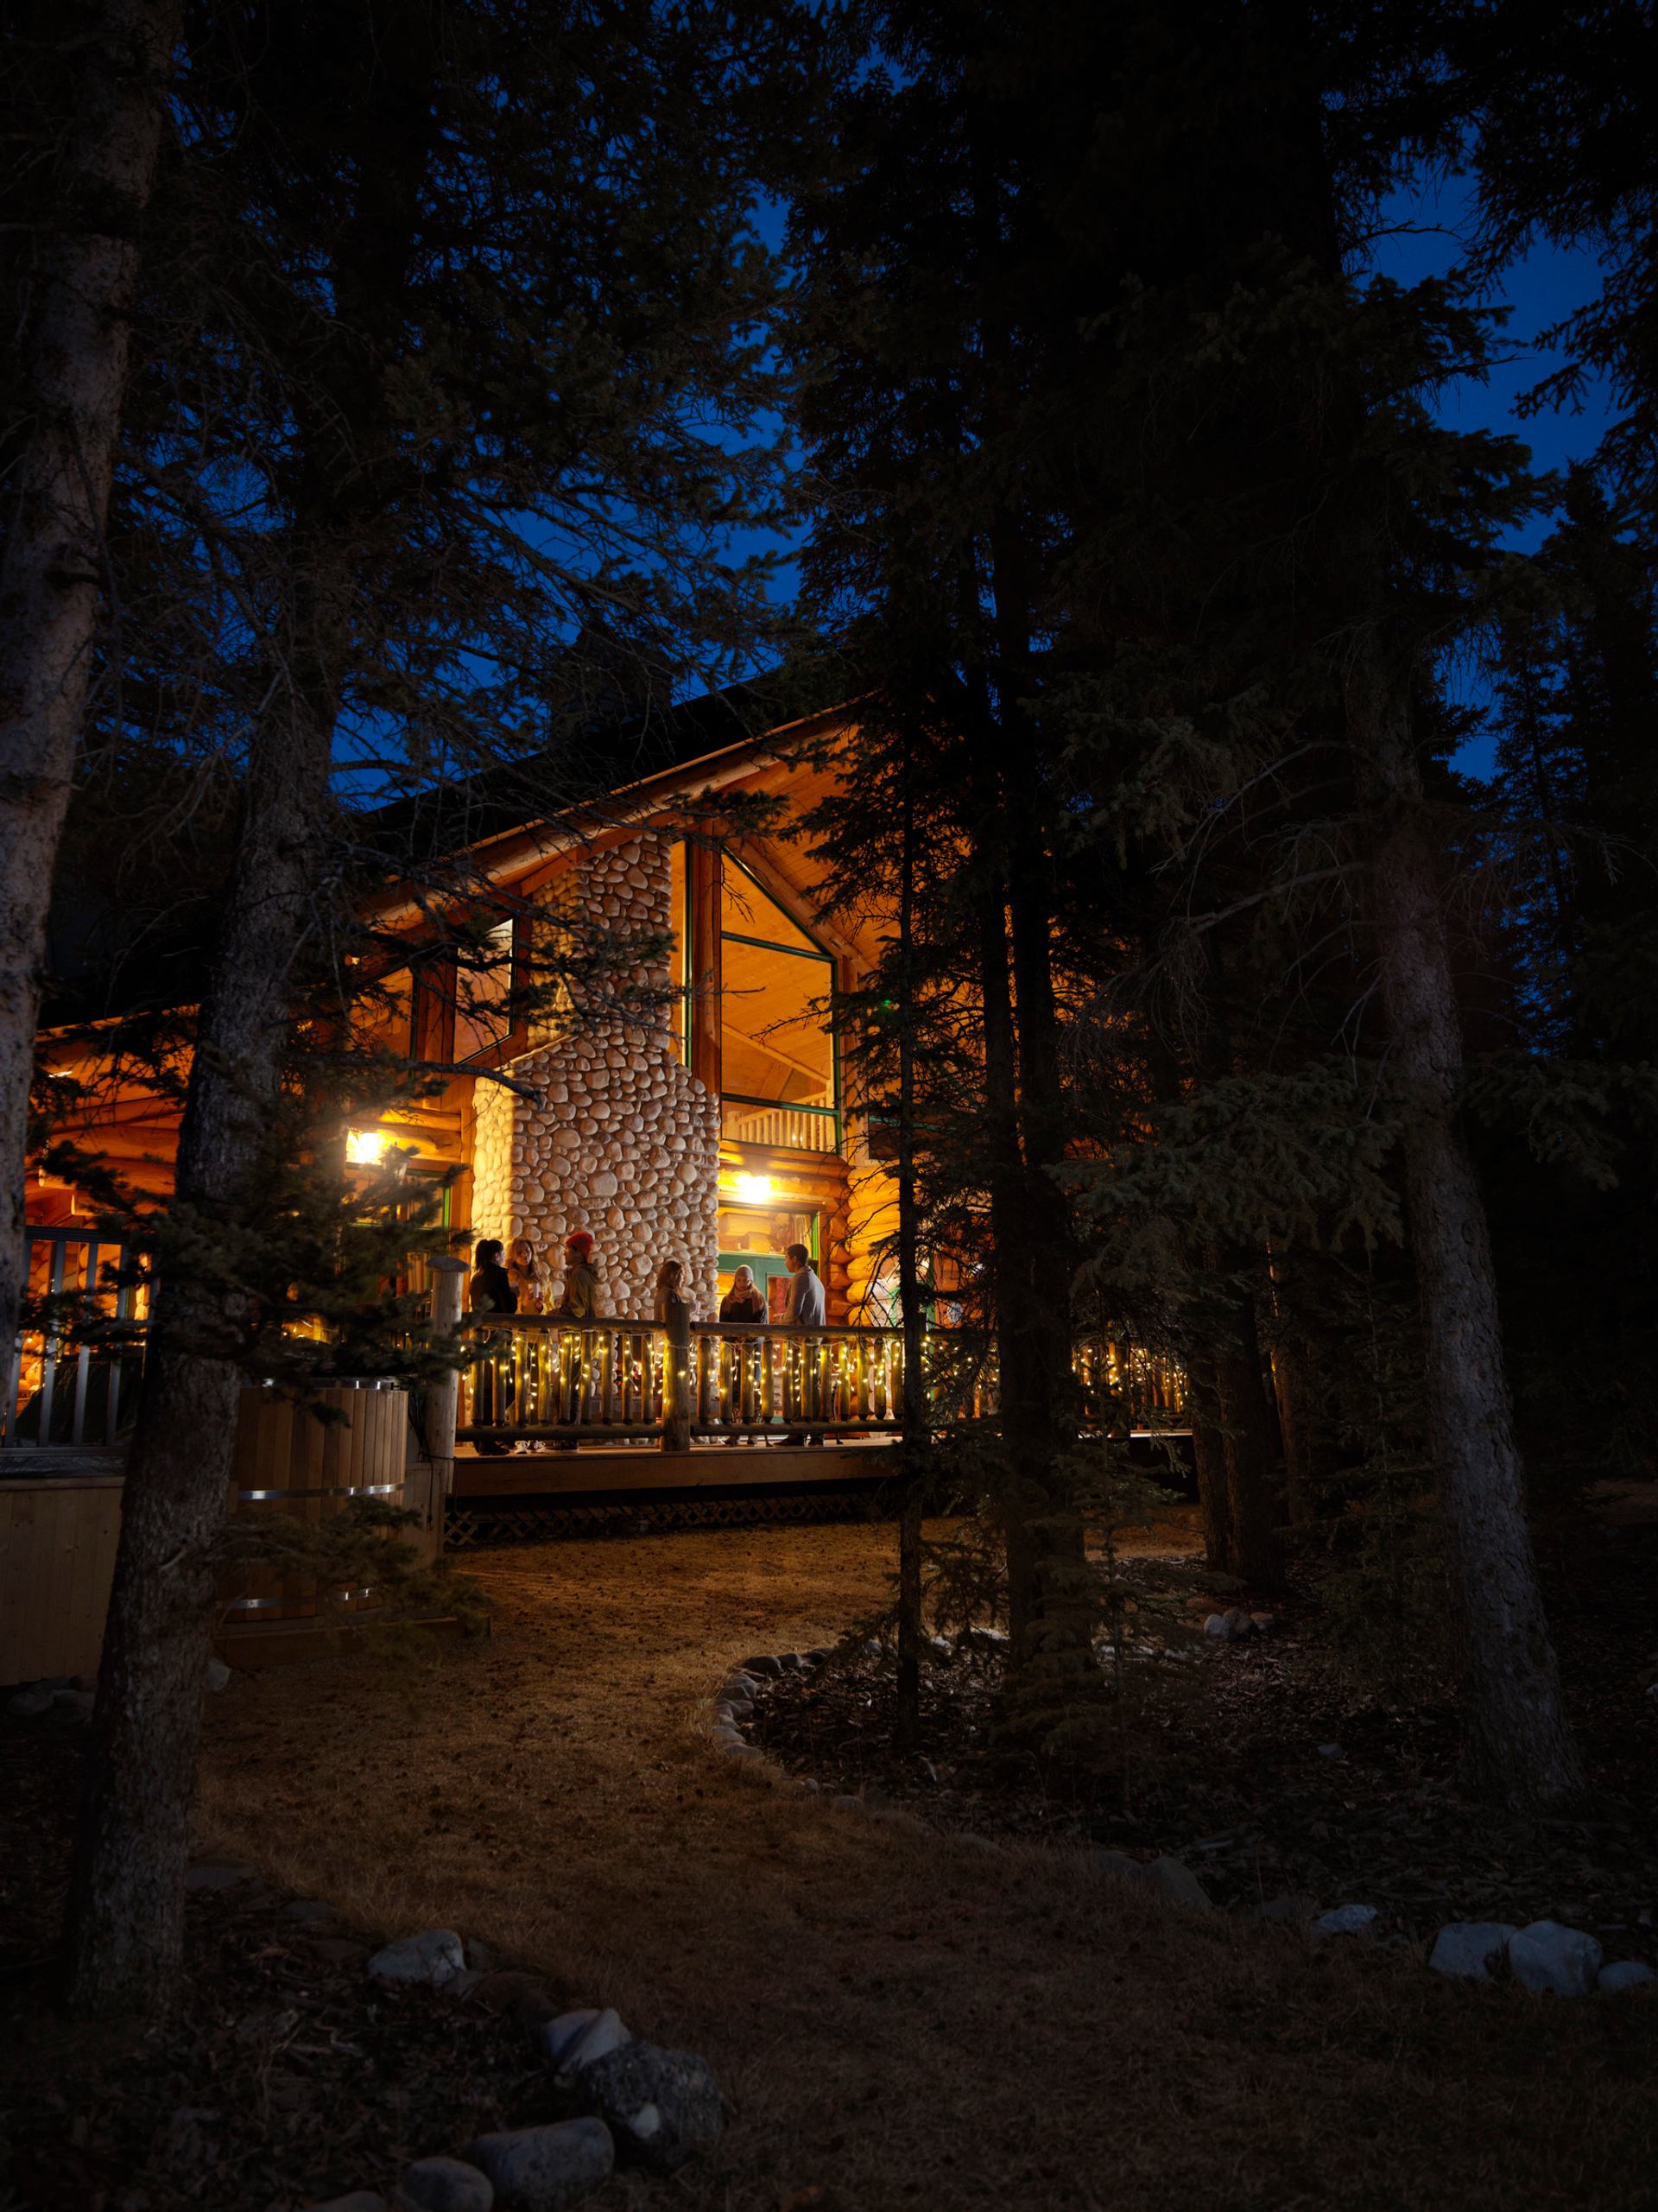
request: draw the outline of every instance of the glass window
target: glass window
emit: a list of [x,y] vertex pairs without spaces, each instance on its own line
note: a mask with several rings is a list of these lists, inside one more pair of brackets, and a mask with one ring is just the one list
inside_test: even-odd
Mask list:
[[413,979],[410,968],[405,967],[383,976],[364,986],[354,1009],[359,1041],[365,1049],[402,1057],[410,1053],[413,1000]]
[[724,1134],[735,1140],[817,1150],[837,1148],[836,1060],[830,1012],[833,962],[739,865],[726,856],[721,873],[721,1052]]
[[819,1217],[814,1212],[795,1211],[786,1200],[765,1204],[722,1202],[718,1213],[718,1289],[721,1298],[731,1289],[737,1265],[747,1265],[767,1304],[771,1320],[780,1321],[787,1301],[789,1279],[785,1254],[789,1243],[806,1244],[816,1262],[820,1249]]
[[513,922],[509,918],[493,927],[482,940],[478,954],[469,954],[457,967],[454,1058],[459,1062],[504,1044],[509,1026],[509,998],[512,979]]
[[828,958],[819,946],[759,884],[745,868],[728,853],[725,855],[721,872],[721,930],[725,935],[745,935],[820,960]]

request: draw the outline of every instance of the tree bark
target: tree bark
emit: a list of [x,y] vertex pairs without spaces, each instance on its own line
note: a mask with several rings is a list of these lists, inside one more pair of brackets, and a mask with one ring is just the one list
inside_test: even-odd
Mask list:
[[1000,871],[986,865],[978,891],[978,961],[982,1009],[991,1247],[991,1299],[997,1337],[1001,1427],[1008,1462],[1009,1494],[1002,1506],[1009,1593],[1010,1657],[1016,1666],[1029,1655],[1037,1610],[1034,1562],[1021,1490],[1026,1468],[1014,1445],[1028,1394],[1023,1356],[1024,1339],[1014,1319],[1028,1299],[1028,1281],[1021,1268],[1020,1209],[1022,1171],[1018,1146],[1016,1062],[1003,881]]
[[1392,1073],[1404,1097],[1403,1159],[1411,1242],[1423,1321],[1426,1398],[1430,1442],[1439,1474],[1452,1570],[1459,1607],[1469,1780],[1484,1797],[1520,1810],[1558,1801],[1582,1787],[1582,1767],[1563,1708],[1556,1656],[1549,1637],[1528,1526],[1504,1364],[1488,1221],[1457,1112],[1464,1049],[1440,897],[1440,860],[1426,814],[1411,738],[1409,658],[1388,652],[1372,621],[1356,636],[1344,674],[1348,728],[1367,805],[1376,823],[1370,914],[1382,979]]
[[[183,1889],[214,1599],[213,1547],[225,1515],[241,1374],[226,1348],[240,1317],[182,1269],[159,1283],[152,1309],[150,1356],[126,1479],[122,1523],[87,1765],[69,1912],[68,1998],[76,2012],[142,2014],[165,2010],[175,1989],[183,1947]],[[295,951],[312,939],[329,799],[338,666],[314,631],[334,618],[313,611],[307,682],[254,732],[242,825],[213,976],[201,1013],[179,1145],[174,1216],[192,1220],[204,1236],[245,1234],[282,1080],[294,1010]]]
[[929,1418],[923,1366],[924,1349],[915,1161],[915,1017],[914,988],[915,807],[909,732],[905,732],[900,830],[898,942],[900,971],[898,999],[899,1112],[897,1176],[897,1253],[903,1346],[902,1393],[902,1501],[900,1518],[897,1660],[894,1747],[902,1753],[915,1749],[921,1731],[921,1651],[923,1626],[923,1507],[929,1468]]
[[1330,1380],[1318,1351],[1320,1334],[1315,1317],[1312,1286],[1318,1282],[1321,1264],[1318,1256],[1303,1247],[1274,1248],[1270,1258],[1274,1315],[1273,1366],[1285,1460],[1286,1500],[1292,1525],[1311,1521],[1323,1511],[1326,1489],[1338,1465]]
[[1212,1244],[1206,1254],[1214,1290],[1218,1321],[1212,1355],[1218,1425],[1222,1433],[1231,1555],[1229,1569],[1248,1585],[1263,1589],[1275,1588],[1282,1576],[1272,1485],[1275,1441],[1263,1385],[1258,1334],[1251,1299],[1236,1278],[1238,1253]]
[[9,517],[0,578],[0,1347],[12,1344],[26,1283],[24,1194],[30,1088],[53,875],[68,802],[105,580],[104,536],[128,371],[130,320],[140,275],[142,221],[158,172],[164,96],[181,26],[182,0],[107,0],[75,57],[79,95],[54,182],[57,220],[40,245],[24,373],[32,419],[8,492]]
[[1229,1575],[1236,1573],[1237,1547],[1233,1533],[1225,1438],[1218,1428],[1194,1420],[1193,1453],[1206,1562],[1212,1570]]

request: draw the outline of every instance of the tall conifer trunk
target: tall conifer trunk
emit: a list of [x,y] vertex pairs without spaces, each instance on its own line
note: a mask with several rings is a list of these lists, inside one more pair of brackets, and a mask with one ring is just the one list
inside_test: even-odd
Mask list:
[[978,967],[983,1020],[984,1092],[991,1243],[991,1298],[997,1341],[1002,1429],[1010,1494],[1002,1507],[1009,1590],[1010,1648],[1016,1664],[1029,1655],[1038,1610],[1035,1561],[1022,1491],[1027,1465],[1015,1442],[1031,1393],[1026,1354],[1028,1339],[1020,1321],[1030,1290],[1022,1247],[1021,1216],[1022,1171],[1018,1143],[1016,1064],[1003,881],[999,871],[984,867],[978,887]]
[[[79,2012],[154,2013],[171,2001],[181,1957],[183,1887],[213,1611],[213,1547],[225,1516],[240,1383],[237,1365],[214,1351],[240,1319],[183,1272],[161,1280],[154,1301],[144,1391],[127,1469],[123,1518],[88,1759],[70,1906],[69,2000]],[[247,1206],[267,1153],[293,1017],[294,954],[314,933],[320,865],[326,848],[340,642],[336,607],[315,607],[305,687],[256,730],[220,944],[201,1013],[176,1165],[175,1211],[210,1236],[218,1222],[231,1235],[245,1232]]]
[[897,1257],[903,1345],[902,1396],[903,1493],[900,1523],[897,1679],[895,1746],[901,1752],[914,1749],[920,1737],[923,1512],[930,1452],[928,1405],[923,1367],[924,1344],[915,1163],[915,1009],[914,999],[915,808],[910,732],[906,730],[903,742],[898,900],[899,992],[899,1115],[897,1176]]
[[25,1286],[24,1192],[29,1100],[49,902],[87,692],[106,569],[103,543],[128,371],[130,323],[140,274],[142,224],[157,173],[163,126],[163,100],[180,34],[182,0],[106,0],[74,47],[78,98],[54,178],[57,219],[37,245],[24,376],[30,423],[10,475],[0,599],[0,1347],[12,1345]]
[[1233,1531],[1225,1436],[1214,1422],[1212,1372],[1200,1378],[1196,1363],[1187,1363],[1193,1423],[1193,1455],[1206,1565],[1218,1572],[1231,1575],[1237,1571],[1237,1549]]
[[[339,159],[358,179],[358,195],[332,268],[345,345],[319,371],[323,389],[297,407],[303,447],[288,499],[287,611],[279,692],[251,728],[243,816],[210,986],[201,1009],[176,1164],[174,1213],[243,1234],[267,1158],[304,967],[328,927],[326,861],[331,845],[334,738],[352,649],[355,542],[373,529],[375,464],[395,441],[383,371],[402,344],[403,293],[432,133],[432,54],[412,33],[378,62]],[[225,1519],[241,1376],[224,1347],[240,1317],[231,1302],[182,1276],[166,1276],[155,1299],[143,1396],[131,1452],[70,1905],[70,1999],[79,2011],[155,2012],[170,2001],[182,1953],[182,1890],[212,1621],[212,1547]]]
[[1290,1521],[1294,1524],[1316,1518],[1338,1461],[1328,1363],[1320,1357],[1321,1334],[1316,1323],[1313,1290],[1330,1264],[1306,1247],[1274,1245],[1269,1256],[1275,1321],[1273,1369],[1284,1449],[1286,1500]]
[[1264,1590],[1276,1587],[1281,1574],[1272,1481],[1275,1441],[1264,1391],[1257,1327],[1251,1299],[1236,1280],[1242,1256],[1233,1246],[1213,1241],[1206,1254],[1213,1282],[1218,1320],[1212,1354],[1218,1422],[1222,1434],[1231,1554],[1229,1570],[1248,1584]]
[[1353,639],[1345,673],[1346,716],[1362,791],[1376,826],[1371,863],[1370,917],[1383,989],[1391,1071],[1405,1093],[1404,1165],[1410,1239],[1422,1312],[1427,1408],[1460,1619],[1469,1780],[1486,1797],[1521,1809],[1559,1801],[1582,1786],[1582,1768],[1562,1707],[1558,1664],[1547,1626],[1513,1434],[1487,1216],[1457,1114],[1464,1049],[1441,903],[1441,864],[1427,817],[1411,738],[1409,659],[1389,653],[1370,622]]

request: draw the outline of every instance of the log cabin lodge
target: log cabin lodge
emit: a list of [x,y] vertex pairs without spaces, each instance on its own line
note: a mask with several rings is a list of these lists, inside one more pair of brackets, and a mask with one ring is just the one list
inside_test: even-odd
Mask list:
[[[836,1036],[834,1010],[878,957],[880,917],[824,920],[809,841],[790,833],[832,789],[853,723],[844,707],[754,734],[740,693],[688,701],[606,750],[626,766],[602,800],[549,820],[497,820],[467,842],[474,921],[498,952],[457,996],[452,960],[421,957],[422,916],[395,888],[373,918],[382,933],[408,932],[410,961],[378,979],[385,1049],[451,1070],[422,1100],[348,1129],[347,1160],[368,1167],[396,1148],[408,1181],[447,1181],[444,1217],[459,1248],[483,1237],[530,1239],[541,1259],[549,1310],[559,1302],[564,1238],[576,1228],[592,1233],[610,1321],[601,1328],[518,1319],[498,1328],[462,1386],[455,1499],[660,1487],[670,1471],[638,1455],[665,1442],[663,1332],[649,1324],[657,1268],[678,1258],[694,1325],[691,1419],[699,1461],[674,1479],[706,1486],[716,1475],[706,1446],[745,1439],[784,1448],[719,1455],[721,1486],[842,1477],[873,1464],[856,1448],[896,1432],[901,1349],[889,1258],[895,1208],[882,1131],[860,1110]],[[580,1023],[518,1017],[510,1005],[515,966],[526,962],[541,915],[580,913],[623,948],[635,937],[646,949],[630,972],[664,996],[665,1018],[590,1008]],[[125,1385],[71,1366],[38,1337],[22,1346],[6,1408],[9,1443],[112,1442],[128,1417]],[[68,1133],[142,1187],[166,1197],[177,1127],[148,1093],[91,1089],[98,1102]],[[73,1189],[37,1169],[27,1194],[35,1290],[92,1288],[101,1258]],[[775,1316],[787,1286],[786,1248],[807,1246],[826,1288],[826,1327],[802,1343],[798,1332],[717,1330],[718,1299],[746,1264]],[[1104,1383],[1132,1370],[1161,1426],[1179,1426],[1177,1384],[1113,1342],[1090,1356]],[[987,1410],[992,1380],[979,1379],[965,1411]],[[804,1429],[831,1448],[801,1449]]]
[[[670,1256],[683,1260],[693,1312],[709,1318],[741,1263],[774,1299],[788,1243],[807,1244],[824,1280],[831,1322],[867,1316],[882,1297],[874,1277],[886,1222],[886,1176],[870,1163],[865,1125],[846,1099],[831,1009],[876,954],[870,935],[817,916],[811,858],[787,833],[826,791],[833,770],[816,757],[846,724],[838,712],[756,737],[743,733],[734,708],[717,696],[674,711],[637,747],[647,764],[573,821],[528,822],[494,831],[472,849],[478,881],[499,895],[504,916],[489,933],[500,957],[460,995],[427,966],[388,972],[379,986],[393,1005],[377,1042],[413,1058],[454,1064],[440,1093],[349,1131],[348,1157],[367,1165],[397,1146],[412,1177],[452,1176],[447,1220],[459,1237],[530,1237],[551,1270],[555,1298],[563,1237],[577,1227],[593,1233],[612,1312],[649,1315],[657,1265]],[[536,910],[582,911],[614,937],[668,944],[668,958],[640,966],[642,980],[679,994],[671,1020],[655,1027],[592,1015],[571,1035],[501,1019]],[[177,1124],[145,1093],[101,1099],[71,1135],[161,1197],[168,1192]],[[696,807],[750,793],[777,805],[765,833],[713,840],[690,833]],[[66,1227],[77,1219],[77,1194],[37,1169],[27,1193],[30,1225]],[[486,1080],[483,1070],[509,1072],[520,1092]],[[414,948],[419,918],[403,916]]]

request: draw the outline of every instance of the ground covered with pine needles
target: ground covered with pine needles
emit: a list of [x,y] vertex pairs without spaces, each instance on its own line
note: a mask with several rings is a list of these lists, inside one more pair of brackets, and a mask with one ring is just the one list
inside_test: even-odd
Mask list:
[[[839,1793],[871,1794],[948,1830],[1183,1858],[1225,1909],[1296,1919],[1349,1902],[1376,1907],[1376,1940],[1421,1949],[1447,1920],[1556,1920],[1595,1934],[1609,1958],[1658,1962],[1658,1649],[1650,1624],[1650,1591],[1658,1569],[1658,1517],[1608,1520],[1586,1513],[1549,1552],[1552,1609],[1577,1728],[1594,1785],[1585,1802],[1540,1821],[1503,1818],[1458,1788],[1461,1731],[1446,1669],[1423,1664],[1405,1624],[1396,1637],[1319,1602],[1326,1574],[1305,1559],[1271,1604],[1269,1631],[1231,1642],[1203,1635],[1201,1620],[1237,1594],[1220,1588],[1188,1599],[1186,1632],[1130,1631],[1121,1726],[1109,1648],[1101,1660],[1107,1699],[1063,1757],[1043,1756],[1041,1731],[1009,1727],[999,1651],[942,1638],[926,1655],[921,1736],[908,1756],[893,1752],[896,1671],[889,1649],[860,1645],[820,1670],[761,1681],[747,1733],[787,1770]],[[1195,1517],[1178,1509],[1129,1549],[1191,1561]]]
[[[356,1941],[447,1924],[541,1972],[561,1996],[616,2004],[639,2033],[708,2057],[727,2091],[731,2120],[718,2158],[663,2185],[620,2179],[598,2204],[672,2203],[689,2212],[898,2212],[908,2208],[1313,2207],[1649,2206],[1658,2159],[1658,2005],[1642,2000],[1563,2005],[1441,1982],[1408,1948],[1328,1943],[1236,1912],[1193,1915],[1092,1871],[1078,1848],[1014,1839],[1000,1852],[833,1810],[713,1753],[706,1733],[712,1694],[733,1660],[829,1642],[883,1602],[892,1531],[843,1526],[645,1537],[500,1552],[470,1562],[493,1613],[490,1639],[409,1659],[367,1657],[240,1677],[213,1705],[201,1819],[218,1847],[256,1861],[272,1891],[328,1899]],[[303,2177],[284,2154],[269,2183],[193,2201],[282,2211],[341,2184],[337,2131],[363,2061],[274,2057],[278,2125],[308,2109]],[[459,2147],[497,2079],[487,2050],[497,2025],[447,2009],[458,2095],[414,2064],[421,2150]],[[230,2037],[237,2011],[293,2004],[236,1977],[277,1972],[255,1917],[233,1972],[224,1959],[237,1911],[228,1902],[196,1917],[197,1963]],[[366,2151],[391,2152],[392,2129],[377,2120],[345,2159],[360,2186],[386,2178]],[[48,2022],[21,2072],[72,2083]],[[192,2099],[170,2080],[153,2095],[154,2128]],[[326,2003],[364,2003],[347,1961]],[[131,2212],[193,2201],[151,2183]],[[125,2207],[111,2190],[56,2202]]]

